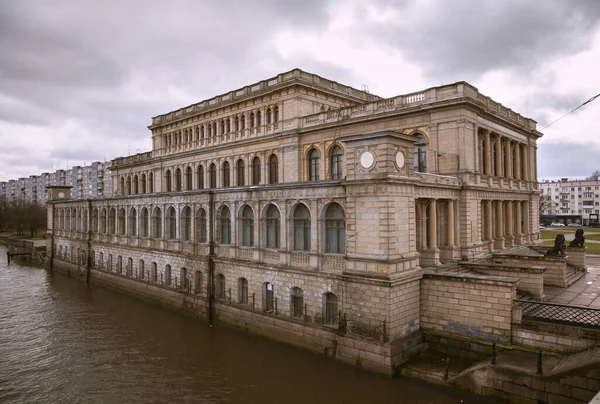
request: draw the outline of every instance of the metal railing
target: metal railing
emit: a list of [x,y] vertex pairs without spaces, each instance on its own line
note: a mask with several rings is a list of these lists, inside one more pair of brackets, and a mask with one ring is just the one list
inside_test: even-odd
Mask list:
[[537,321],[555,323],[590,328],[595,328],[600,329],[600,309],[573,306],[569,306],[557,304],[535,302],[519,300],[515,300],[515,304],[522,309],[523,317],[525,319]]

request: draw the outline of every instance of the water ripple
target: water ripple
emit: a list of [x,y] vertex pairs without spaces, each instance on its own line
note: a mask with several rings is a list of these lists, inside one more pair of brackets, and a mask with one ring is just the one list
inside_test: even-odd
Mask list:
[[[60,274],[49,274],[43,270],[12,263],[8,266],[3,261],[0,265],[0,403],[262,403],[280,402],[317,404],[335,402],[437,404],[480,402],[465,394],[450,390],[443,390],[404,379],[389,379],[361,372],[317,356],[223,327],[211,327],[156,306],[94,286],[90,288],[78,281]],[[0,257],[5,257],[5,248],[0,246]]]

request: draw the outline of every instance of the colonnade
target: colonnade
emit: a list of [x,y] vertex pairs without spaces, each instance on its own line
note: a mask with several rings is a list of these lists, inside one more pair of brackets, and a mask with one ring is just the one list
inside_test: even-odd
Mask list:
[[421,251],[437,249],[441,247],[455,247],[455,229],[456,225],[455,220],[455,201],[451,199],[440,199],[432,198],[430,199],[418,199],[416,202],[416,220],[417,250]]
[[491,176],[509,178],[516,180],[530,180],[531,176],[528,159],[528,145],[522,142],[494,133],[489,130],[480,128],[479,131],[479,172],[484,175]]
[[488,246],[490,250],[503,248],[521,244],[525,241],[527,241],[530,231],[528,201],[482,200],[482,202],[482,240],[488,242]]
[[167,153],[177,152],[186,147],[199,142],[209,141],[222,135],[237,133],[244,135],[248,135],[253,129],[260,133],[260,128],[266,125],[274,125],[281,121],[280,108],[276,105],[264,106],[252,111],[248,111],[227,117],[220,118],[206,122],[190,127],[178,130],[162,135],[162,148]]

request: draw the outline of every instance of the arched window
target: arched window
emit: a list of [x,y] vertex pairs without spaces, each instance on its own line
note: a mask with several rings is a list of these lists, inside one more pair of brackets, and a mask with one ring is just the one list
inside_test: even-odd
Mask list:
[[193,287],[194,293],[199,294],[202,292],[202,272],[200,271],[195,271],[194,276],[194,283]]
[[240,130],[240,120],[238,116],[235,116],[234,121],[234,127],[236,132]]
[[294,221],[294,250],[305,251],[309,251],[311,248],[311,222],[310,213],[308,209],[304,204],[299,204],[294,211],[293,223]]
[[304,309],[303,294],[303,290],[297,287],[293,287],[291,293],[291,310],[292,316],[297,317],[302,317]]
[[198,180],[197,178],[198,185],[198,189],[204,189],[204,167],[201,165],[199,165],[198,168]]
[[131,236],[137,236],[137,214],[136,209],[132,207],[129,211],[128,224],[129,224],[128,235]]
[[100,269],[104,269],[104,254],[105,253],[101,252],[99,254],[98,266]]
[[155,207],[153,211],[152,220],[153,218],[153,224],[152,229],[153,233],[152,233],[154,238],[162,238],[162,212],[160,208],[159,207]]
[[316,149],[312,149],[309,153],[308,169],[309,177],[309,181],[319,181],[319,168],[320,152]]
[[118,221],[119,235],[125,235],[126,233],[126,215],[125,208],[120,208],[119,210]]
[[138,194],[139,192],[139,180],[138,175],[135,175],[133,179],[133,192],[134,194]]
[[220,225],[220,244],[230,244],[231,240],[231,224],[230,211],[228,207],[224,206],[221,210],[219,219]]
[[261,118],[261,112],[260,110],[256,112],[256,126],[259,127],[262,125]]
[[132,194],[132,181],[130,176],[128,176],[127,179],[127,194],[130,195]]
[[225,120],[221,120],[220,125],[220,133],[223,134],[225,133]]
[[151,270],[150,279],[152,282],[156,282],[158,281],[157,264],[156,262],[152,262],[151,265]]
[[180,270],[180,279],[179,286],[182,290],[183,289],[187,290],[189,286],[189,281],[187,277],[187,269],[184,267],[183,266]]
[[274,106],[273,109],[273,119],[274,123],[278,123],[279,119],[279,110],[278,106]]
[[426,172],[427,170],[426,142],[425,137],[421,134],[417,134],[418,139],[414,146],[413,158],[414,170],[416,172]]
[[207,241],[207,224],[206,211],[202,208],[198,208],[196,215],[196,227],[195,225],[196,236],[195,238],[196,242],[200,242],[203,243]]
[[71,211],[71,226],[70,230],[76,230],[77,222],[76,215],[76,211],[77,210],[73,209]]
[[243,160],[239,159],[236,164],[237,174],[237,185],[240,186],[244,186],[245,184],[245,164]]
[[141,193],[144,194],[147,192],[147,188],[146,181],[147,181],[146,176],[147,175],[143,174],[141,176],[140,186],[141,184]]
[[166,218],[167,239],[176,239],[177,237],[176,224],[177,224],[176,217],[176,213],[175,208],[171,206],[167,209]]
[[251,166],[252,178],[252,185],[258,185],[260,184],[261,174],[261,165],[260,158],[255,156],[252,160]]
[[254,213],[252,209],[249,205],[246,205],[243,210],[242,217],[242,246],[254,246]]
[[267,125],[271,124],[271,113],[272,111],[270,107],[266,109],[266,115],[265,120]]
[[165,271],[164,282],[165,284],[170,286],[171,284],[171,267],[168,263],[165,267]]
[[138,272],[138,278],[143,280],[144,278],[145,280],[145,274],[144,261],[145,260],[141,259],[139,261],[138,267],[139,265]]
[[144,237],[149,237],[149,219],[148,208],[144,207],[141,212],[140,218],[141,236]]
[[149,173],[148,178],[148,191],[149,193],[153,193],[154,186],[153,177],[153,173]]
[[343,179],[343,175],[342,162],[343,152],[341,147],[336,145],[332,150],[331,159],[331,176],[332,180],[338,180]]
[[129,276],[133,276],[133,260],[130,256],[128,259],[126,270],[126,275]]
[[345,253],[345,244],[346,240],[345,229],[345,215],[342,207],[338,203],[332,203],[327,207],[325,221],[326,229],[325,239],[326,247],[326,253],[338,253],[342,254]]
[[238,283],[238,302],[241,304],[248,304],[248,283],[247,279],[243,278],[239,278]]
[[172,190],[172,178],[171,171],[169,170],[167,170],[165,174],[165,180],[166,192],[171,192]]
[[245,119],[246,119],[244,114],[242,114],[240,118],[241,128],[241,130],[245,130],[246,126],[244,125],[246,124]]
[[250,122],[250,128],[254,128],[255,126],[255,116],[254,112],[251,112],[249,116]]
[[119,255],[117,258],[117,271],[120,275],[122,272],[122,256]]
[[119,190],[122,195],[125,195],[126,191],[125,186],[125,181],[124,177],[121,177],[120,179],[119,188],[120,188]]
[[192,183],[193,185],[193,174],[192,169],[191,167],[187,167],[186,172],[186,190],[192,190],[193,188]]
[[277,184],[278,182],[278,159],[277,155],[273,154],[269,157],[269,184]]
[[230,175],[231,177],[230,169],[230,165],[228,161],[225,161],[222,166],[222,186],[225,187],[229,187],[230,185]]
[[325,309],[324,318],[325,324],[332,326],[338,324],[338,315],[337,300],[338,300],[336,295],[332,293],[326,293],[324,298],[325,302]]
[[182,189],[182,174],[181,169],[177,168],[175,172],[175,190],[177,191],[181,191]]
[[269,282],[267,282],[263,284],[263,310],[267,312],[273,311],[274,307],[274,289],[273,285]]
[[225,278],[223,274],[218,274],[217,277],[216,298],[223,299],[226,297],[226,287]]
[[115,208],[110,208],[109,215],[109,233],[113,235],[116,234],[116,212]]
[[108,271],[112,271],[113,267],[113,258],[112,254],[108,254],[107,261],[107,269]]
[[280,213],[278,209],[275,205],[270,205],[267,210],[266,217],[266,240],[267,248],[271,248],[276,249],[280,247]]
[[190,241],[191,239],[192,219],[191,208],[187,206],[183,208],[181,219],[182,218],[181,232],[182,231],[181,237],[183,241]]
[[95,233],[99,232],[98,224],[98,215],[99,213],[97,208],[94,208],[92,212],[92,218],[91,231]]
[[205,136],[205,130],[204,125],[201,125],[200,128],[200,140],[204,140]]
[[102,234],[106,234],[107,232],[107,213],[105,208],[103,208],[100,213],[100,225],[99,232]]
[[209,166],[209,188],[216,188],[217,184],[217,179],[216,166],[214,163]]

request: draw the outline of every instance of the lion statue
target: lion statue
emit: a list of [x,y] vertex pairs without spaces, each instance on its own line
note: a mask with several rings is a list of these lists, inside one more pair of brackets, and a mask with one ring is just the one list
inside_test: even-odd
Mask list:
[[577,229],[575,233],[575,238],[569,244],[570,247],[584,247],[585,238],[584,235],[584,230],[582,229]]
[[547,251],[545,255],[548,256],[555,256],[564,257],[565,255],[565,250],[566,246],[565,241],[565,237],[563,234],[559,234],[555,236],[554,246]]

